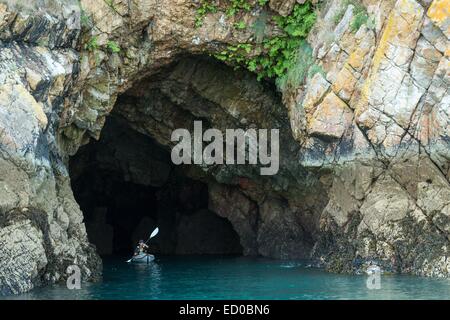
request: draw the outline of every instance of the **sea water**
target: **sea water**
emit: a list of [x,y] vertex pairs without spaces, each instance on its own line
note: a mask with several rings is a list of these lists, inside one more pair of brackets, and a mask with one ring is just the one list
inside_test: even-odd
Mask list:
[[284,261],[261,258],[218,256],[183,256],[167,257],[161,256],[149,264],[138,265],[125,263],[128,258],[104,258],[104,271],[102,281],[95,283],[83,283],[80,290],[70,290],[63,284],[36,289],[29,293],[12,297],[0,297],[10,299],[164,299],[310,299],[450,299],[450,279],[440,279],[401,275],[381,275],[380,289],[369,289],[367,285],[368,275],[348,275],[328,273],[320,269],[309,267],[306,262],[296,261]]

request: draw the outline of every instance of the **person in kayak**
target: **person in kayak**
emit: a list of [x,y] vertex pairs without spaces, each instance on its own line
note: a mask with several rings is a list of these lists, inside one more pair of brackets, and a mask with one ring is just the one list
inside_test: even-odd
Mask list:
[[140,254],[142,254],[146,252],[146,249],[148,249],[148,247],[144,242],[143,240],[139,240],[139,242],[135,250],[135,251],[134,255],[136,256]]

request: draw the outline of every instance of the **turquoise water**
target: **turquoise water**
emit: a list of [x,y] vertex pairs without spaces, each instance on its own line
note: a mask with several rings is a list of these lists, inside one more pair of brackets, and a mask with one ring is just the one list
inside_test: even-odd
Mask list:
[[234,257],[194,257],[158,257],[151,265],[134,265],[125,263],[125,259],[105,259],[103,282],[83,284],[82,289],[72,291],[61,285],[35,290],[30,293],[15,297],[15,299],[450,299],[450,279],[434,279],[409,276],[381,276],[381,290],[369,290],[366,285],[367,275],[349,275],[331,274],[315,268],[308,268],[306,264],[298,261],[283,261],[260,258]]

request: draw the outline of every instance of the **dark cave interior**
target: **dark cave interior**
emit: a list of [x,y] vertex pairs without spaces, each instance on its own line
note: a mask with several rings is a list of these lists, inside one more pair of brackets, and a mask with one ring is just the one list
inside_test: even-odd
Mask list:
[[70,174],[74,195],[84,215],[89,241],[95,245],[100,255],[126,255],[131,253],[139,239],[146,240],[157,225],[160,229],[159,235],[149,242],[150,252],[160,254],[243,254],[237,233],[233,229],[231,223],[208,209],[208,187],[206,183],[189,178],[184,172],[182,167],[174,166],[171,161],[169,150],[159,145],[150,138],[130,128],[125,120],[114,114],[108,117],[100,138],[80,148],[77,154],[70,159]]

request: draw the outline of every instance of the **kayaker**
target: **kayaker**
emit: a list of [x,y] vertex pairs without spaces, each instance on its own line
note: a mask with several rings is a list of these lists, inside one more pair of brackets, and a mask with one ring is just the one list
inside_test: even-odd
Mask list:
[[139,242],[137,246],[134,254],[135,256],[141,254],[143,254],[148,247],[144,242],[143,240],[139,240]]

